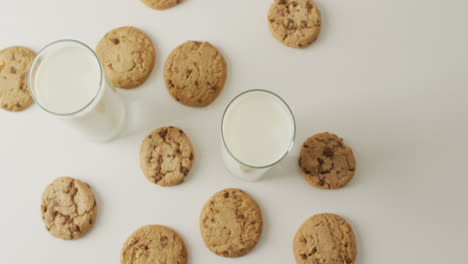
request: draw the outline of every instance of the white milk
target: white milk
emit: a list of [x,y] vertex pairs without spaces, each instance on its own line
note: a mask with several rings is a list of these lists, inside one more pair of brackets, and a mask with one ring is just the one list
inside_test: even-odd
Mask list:
[[[226,111],[223,120],[222,130],[225,145],[231,154],[223,147],[223,155],[228,169],[236,175],[240,176],[249,180],[259,179],[265,170],[252,168],[253,167],[268,167],[280,160],[290,149],[293,142],[295,130],[294,119],[287,105],[277,96],[268,92],[254,90],[243,94],[233,101]],[[240,164],[236,159],[245,165]]]
[[45,55],[34,64],[33,84],[33,95],[41,107],[54,114],[64,116],[66,121],[74,128],[92,140],[97,141],[106,141],[116,136],[123,126],[125,115],[125,107],[120,97],[116,94],[115,89],[108,86],[96,56],[85,46],[78,45],[63,47],[50,52]]

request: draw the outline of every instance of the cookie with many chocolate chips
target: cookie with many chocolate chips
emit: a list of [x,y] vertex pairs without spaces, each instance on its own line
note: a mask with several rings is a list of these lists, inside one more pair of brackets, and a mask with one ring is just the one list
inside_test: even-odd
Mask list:
[[311,0],[275,0],[269,10],[268,17],[269,27],[272,34],[277,40],[290,47],[297,48],[304,48],[316,40],[321,30],[321,15],[315,3]]
[[188,254],[183,239],[173,230],[165,226],[157,225],[148,225],[142,227],[133,233],[128,239],[123,246],[121,254],[121,264],[154,264],[158,263],[177,264],[186,264],[188,260]]
[[55,180],[45,189],[42,197],[41,212],[43,220],[47,229],[53,236],[66,240],[78,239],[90,231],[94,225],[97,213],[97,208],[94,195],[89,185],[79,180],[68,177],[63,177]]
[[177,101],[185,105],[196,107],[201,107],[209,105],[217,98],[224,86],[227,76],[227,66],[223,56],[214,46],[207,42],[192,41],[188,41],[172,51],[166,61],[164,69],[164,76],[167,88],[171,96]]
[[140,166],[145,176],[152,182],[162,186],[170,186],[182,183],[191,169],[194,158],[194,152],[190,141],[187,135],[181,129],[170,126],[160,128],[149,134],[143,141],[140,152]]
[[155,63],[156,55],[152,40],[142,31],[134,27],[127,26],[114,29],[107,33],[99,42],[96,49],[96,53],[104,68],[107,78],[114,87],[129,89],[138,87],[146,81],[152,72]]
[[171,7],[175,6],[181,2],[183,1],[181,0],[142,0],[143,3],[149,7],[154,9],[161,10],[167,9]]
[[24,110],[34,103],[28,87],[28,74],[30,66],[35,57],[35,53],[27,48],[21,47],[10,47],[0,51],[0,107],[8,111],[16,112]]
[[313,186],[323,189],[336,189],[345,186],[352,178],[356,169],[356,161],[352,149],[343,143],[343,140],[335,135],[328,133],[320,133],[308,138],[304,143],[301,150],[299,160],[299,165],[302,171],[304,178]]
[[337,215],[331,214],[319,214],[311,217],[299,228],[294,238],[293,245],[294,256],[297,264],[318,264],[322,263],[331,264],[353,264],[356,258],[356,243],[354,234],[349,224],[344,219]]
[[259,240],[262,232],[263,222],[261,211],[258,205],[253,198],[246,193],[238,189],[225,189],[215,194],[205,205],[202,210],[200,217],[200,228],[203,239],[207,247],[215,254],[226,257],[239,257],[247,254],[255,247]]

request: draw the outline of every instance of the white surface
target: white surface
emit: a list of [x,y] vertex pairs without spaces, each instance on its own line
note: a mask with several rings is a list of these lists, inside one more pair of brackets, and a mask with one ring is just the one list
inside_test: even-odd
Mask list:
[[[223,137],[226,146],[234,157],[245,164],[258,167],[268,166],[280,160],[290,148],[294,135],[294,120],[290,111],[281,99],[274,95],[263,91],[256,91],[242,94],[231,104],[225,115],[222,123],[223,127]],[[241,165],[237,161],[236,165]]]
[[[317,0],[323,16],[323,30],[317,42],[305,50],[287,48],[276,41],[269,32],[266,20],[270,0],[187,0],[177,8],[160,12],[151,10],[136,0],[65,1],[61,0],[24,1],[2,0],[0,10],[0,48],[12,45],[25,45],[36,50],[56,39],[75,38],[94,46],[106,32],[117,26],[134,25],[146,31],[156,43],[157,64],[151,77],[142,88],[123,92],[130,104],[130,126],[121,138],[109,144],[100,145],[83,141],[35,106],[22,113],[1,112],[0,153],[2,183],[0,187],[0,243],[2,263],[47,263],[51,264],[118,263],[122,244],[133,231],[144,224],[166,224],[176,229],[186,241],[191,263],[217,264],[222,263],[293,263],[292,239],[298,227],[312,214],[334,211],[348,219],[357,235],[358,253],[357,264],[430,263],[466,263],[466,240],[468,230],[466,157],[468,126],[468,70],[467,1],[404,0],[386,1],[364,0],[353,1]],[[244,182],[228,175],[222,165],[219,144],[221,114],[233,95],[250,88],[267,88],[279,94],[291,105],[297,119],[297,142],[290,156],[265,179],[256,183]],[[265,222],[264,234],[255,250],[242,259],[225,259],[212,254],[204,245],[200,236],[198,218],[202,206],[211,195],[224,187],[239,187],[250,193],[261,205]],[[229,76],[223,92],[213,104],[203,109],[193,109],[180,105],[167,94],[162,77],[164,60],[174,47],[188,39],[208,40],[221,50],[228,62]],[[62,175],[74,176],[89,182],[98,198],[99,214],[94,230],[82,239],[66,242],[53,238],[43,227],[39,209],[42,191],[53,179]],[[192,140],[196,153],[195,165],[185,183],[177,187],[162,188],[150,183],[140,172],[138,156],[141,141],[151,130],[163,125],[176,125],[186,130]],[[307,184],[300,174],[296,161],[301,144],[308,136],[321,131],[337,132],[354,149],[358,164],[357,174],[348,187],[334,191],[320,191]]]
[[65,114],[75,112],[83,108],[92,101],[93,98],[97,96],[97,93],[100,87],[101,73],[99,63],[95,56],[87,49],[83,47],[67,47],[52,52],[44,58],[38,67],[35,77],[34,88],[34,94],[36,94],[38,102],[47,109],[55,113]]

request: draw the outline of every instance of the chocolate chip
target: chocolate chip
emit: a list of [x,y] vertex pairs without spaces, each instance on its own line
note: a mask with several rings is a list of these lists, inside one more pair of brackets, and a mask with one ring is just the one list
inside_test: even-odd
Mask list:
[[310,254],[313,254],[317,252],[317,248],[314,247],[311,251]]
[[213,86],[209,89],[216,91],[217,90],[217,86]]
[[350,264],[354,262],[349,258],[347,258],[346,261],[347,264]]
[[187,69],[186,72],[186,77],[189,77],[192,72],[192,70],[191,69]]
[[180,167],[180,171],[185,175],[183,176],[187,176],[188,172],[189,172],[188,168],[184,167]]
[[42,212],[46,212],[47,211],[47,207],[45,205],[41,205],[41,210]]
[[201,101],[203,100],[199,99],[196,101],[200,104],[203,102]]
[[282,5],[288,4],[287,3],[287,1],[285,0],[277,0],[277,4]]
[[179,103],[180,101],[180,100],[177,96],[176,99]]
[[163,163],[163,159],[161,155],[158,157],[158,163],[161,164]]
[[17,71],[16,70],[13,66],[12,68],[11,66],[10,71],[12,74],[16,74]]
[[323,165],[324,161],[320,158],[317,159],[320,165]]
[[20,78],[21,80],[25,80],[27,76],[27,73],[23,73]]
[[306,4],[306,8],[309,12],[312,8],[313,10],[313,5],[309,2],[307,2]]
[[76,225],[72,227],[71,226],[70,230],[72,233],[79,232],[80,231],[80,227]]
[[89,225],[92,225],[93,221],[91,218],[89,221]]
[[292,4],[295,8],[297,5],[298,5],[296,1],[293,1]]
[[162,139],[163,137],[164,141],[167,134],[167,129],[164,129],[158,132],[158,133]]
[[323,154],[327,157],[331,157],[335,154],[334,153],[332,149],[327,147],[327,148],[324,149]]
[[168,83],[169,87],[174,88],[174,84],[173,84],[172,80],[168,80]]
[[305,260],[306,258],[307,260],[307,256],[308,255],[304,254],[299,255],[301,256],[301,258]]
[[120,40],[116,38],[112,40],[115,45],[118,45],[120,42]]
[[303,20],[302,19],[301,24],[303,27],[307,27],[307,22]]
[[194,159],[194,157],[193,153],[191,153],[189,159],[192,160]]
[[184,133],[184,131],[180,129],[179,128],[179,133],[182,134]]
[[298,46],[300,47],[304,46],[303,45],[299,43]]
[[321,178],[318,183],[319,186],[324,186],[325,183],[324,182]]
[[152,135],[149,135],[148,138],[151,139],[152,137]]
[[148,250],[150,248],[146,245],[144,245],[143,248],[144,250]]
[[162,236],[160,239],[160,241],[163,247],[167,246],[168,242],[168,237],[166,236]]
[[229,193],[227,192],[224,193],[224,198],[228,198],[229,197]]
[[251,220],[251,225],[255,225],[257,223],[254,219],[252,222]]
[[195,85],[198,87],[199,86],[199,82],[197,81],[195,81]]
[[164,175],[162,173],[158,172],[159,173],[155,173],[157,174],[153,177],[156,182],[157,182],[163,179]]
[[17,103],[16,106],[17,108],[21,108],[21,104]]

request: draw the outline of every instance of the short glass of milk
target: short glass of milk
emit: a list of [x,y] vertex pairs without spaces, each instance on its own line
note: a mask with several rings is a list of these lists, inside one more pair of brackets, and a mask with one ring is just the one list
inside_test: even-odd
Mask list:
[[290,151],[294,142],[296,129],[294,116],[288,104],[279,96],[271,91],[256,89],[246,91],[235,97],[227,106],[222,119],[221,128],[222,142],[221,146],[222,156],[226,167],[233,175],[249,181],[259,180],[267,171],[283,159]]
[[124,102],[115,89],[107,83],[103,69],[99,60],[93,50],[83,43],[75,40],[59,40],[48,45],[40,51],[32,63],[29,73],[29,88],[35,102],[45,111],[60,118],[87,138],[93,141],[104,142],[114,139],[124,127],[126,120],[126,110]]

